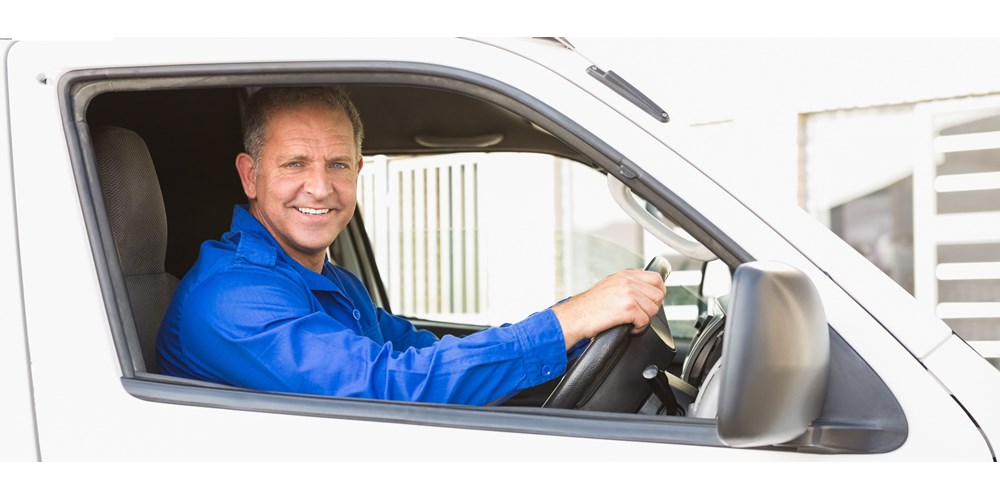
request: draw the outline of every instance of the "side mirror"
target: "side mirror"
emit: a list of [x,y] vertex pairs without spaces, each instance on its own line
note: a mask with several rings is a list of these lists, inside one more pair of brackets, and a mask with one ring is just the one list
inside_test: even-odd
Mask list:
[[817,290],[809,278],[798,269],[776,262],[753,262],[740,265],[734,273],[721,360],[717,421],[719,436],[726,444],[736,447],[766,446],[787,442],[803,434],[812,421],[818,417],[824,401],[830,362],[829,332],[823,307]]

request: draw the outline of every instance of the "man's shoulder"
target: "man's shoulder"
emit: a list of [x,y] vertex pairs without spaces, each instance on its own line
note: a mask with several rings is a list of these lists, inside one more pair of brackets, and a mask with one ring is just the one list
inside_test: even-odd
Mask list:
[[260,236],[250,232],[243,232],[233,235],[235,246],[233,250],[234,254],[234,263],[244,263],[252,266],[256,266],[268,268],[275,268],[278,264],[278,256],[279,250],[272,242]]
[[214,265],[196,269],[183,280],[175,297],[187,311],[200,310],[204,316],[230,315],[247,305],[308,302],[309,288],[296,273],[279,265],[273,266],[260,265],[244,259],[238,259],[234,253],[232,258],[216,261]]
[[222,239],[207,241],[203,244],[197,261],[181,284],[184,288],[218,288],[223,289],[235,286],[241,287],[282,283],[286,285],[301,286],[297,273],[278,259],[278,251],[270,242],[251,233],[231,233],[224,235]]
[[224,234],[220,239],[205,241],[201,246],[196,264],[192,269],[203,268],[217,269],[226,267],[247,265],[268,268],[275,268],[279,263],[278,255],[279,251],[271,241],[249,232],[230,231]]

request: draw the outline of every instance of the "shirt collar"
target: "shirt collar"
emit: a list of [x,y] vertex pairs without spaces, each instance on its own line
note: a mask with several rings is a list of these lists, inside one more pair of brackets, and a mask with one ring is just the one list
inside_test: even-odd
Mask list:
[[[288,255],[267,229],[249,212],[247,204],[236,204],[231,225],[231,232],[251,236],[251,250],[271,250],[265,247],[272,247],[279,261],[293,268],[305,281],[310,289],[322,291],[341,291],[341,287],[333,277],[329,262],[324,262],[322,275],[305,267]],[[241,249],[247,240],[241,236],[240,241]]]

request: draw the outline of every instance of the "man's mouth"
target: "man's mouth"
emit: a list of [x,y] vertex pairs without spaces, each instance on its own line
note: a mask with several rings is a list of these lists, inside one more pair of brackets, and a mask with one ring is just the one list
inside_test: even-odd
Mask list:
[[304,207],[295,207],[300,212],[309,215],[322,215],[328,213],[331,209],[319,209]]

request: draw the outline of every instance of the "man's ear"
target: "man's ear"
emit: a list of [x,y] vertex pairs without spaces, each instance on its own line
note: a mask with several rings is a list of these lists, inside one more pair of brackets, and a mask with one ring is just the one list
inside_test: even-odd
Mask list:
[[236,156],[236,165],[243,188],[248,200],[256,200],[256,175],[253,168],[254,160],[249,154],[242,152]]
[[359,175],[361,171],[364,164],[364,158],[362,157],[360,158],[359,159],[357,165],[357,172]]

